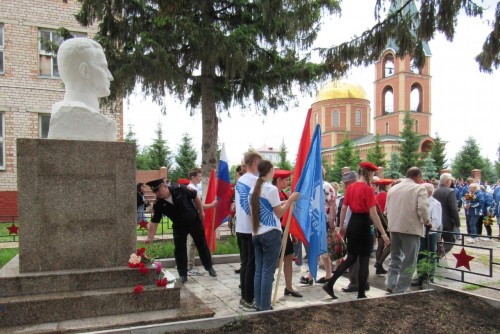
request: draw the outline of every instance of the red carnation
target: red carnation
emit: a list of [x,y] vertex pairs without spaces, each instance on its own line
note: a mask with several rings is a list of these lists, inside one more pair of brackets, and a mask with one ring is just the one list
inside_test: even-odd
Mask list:
[[139,284],[140,285],[138,285],[134,288],[134,292],[135,294],[139,294],[143,292],[144,289],[143,286]]
[[143,246],[143,248],[137,249],[137,255],[141,257],[145,256],[144,255],[145,249]]
[[166,287],[167,283],[168,283],[167,278],[162,278],[164,279],[156,280],[156,286],[161,287]]
[[128,262],[128,266],[131,268],[137,268],[138,266],[138,264],[133,264],[135,263]]
[[141,273],[143,275],[147,275],[149,273],[149,269],[145,266],[139,266],[139,273]]

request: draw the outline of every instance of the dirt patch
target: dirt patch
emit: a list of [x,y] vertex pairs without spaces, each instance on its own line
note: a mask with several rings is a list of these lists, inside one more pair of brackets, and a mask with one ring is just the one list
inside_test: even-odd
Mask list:
[[323,306],[308,307],[267,313],[237,321],[218,329],[204,330],[189,330],[176,333],[203,333],[207,334],[218,333],[347,333],[351,334],[360,333],[462,333],[500,333],[500,321],[498,317],[498,310],[481,300],[471,296],[454,292],[442,292],[430,291],[425,293],[397,295],[391,298],[381,298],[345,303],[334,303]]

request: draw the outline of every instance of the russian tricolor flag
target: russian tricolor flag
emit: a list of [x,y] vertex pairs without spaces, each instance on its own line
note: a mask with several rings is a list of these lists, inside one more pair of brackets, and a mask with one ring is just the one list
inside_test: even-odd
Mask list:
[[232,190],[230,178],[229,168],[228,161],[225,149],[225,145],[223,143],[221,150],[220,158],[218,166],[217,179],[217,197],[218,203],[216,209],[215,224],[215,228],[219,227],[226,218],[230,213],[231,200],[232,194]]

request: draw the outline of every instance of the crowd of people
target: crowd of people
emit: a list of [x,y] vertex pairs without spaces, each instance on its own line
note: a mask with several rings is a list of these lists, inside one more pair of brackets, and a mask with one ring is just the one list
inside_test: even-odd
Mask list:
[[[438,182],[424,182],[421,169],[414,167],[407,170],[406,177],[398,180],[382,179],[376,176],[377,166],[369,162],[361,162],[358,171],[343,170],[341,184],[324,181],[323,188],[325,195],[325,219],[329,230],[339,234],[342,242],[347,244],[346,256],[334,263],[328,252],[320,255],[326,274],[315,282],[324,284],[322,289],[335,300],[334,286],[339,277],[349,269],[349,284],[342,292],[357,292],[359,298],[366,298],[365,291],[369,290],[369,258],[375,256],[375,274],[386,275],[386,289],[388,293],[403,293],[411,286],[421,286],[424,281],[433,281],[436,256],[443,256],[450,251],[461,234],[459,211],[464,208],[467,228],[467,242],[472,243],[481,237],[483,224],[487,233],[483,240],[491,241],[493,221],[496,217],[500,232],[500,179],[493,188],[474,179],[456,180],[448,173],[443,173]],[[240,307],[246,311],[262,311],[272,309],[271,295],[275,272],[280,256],[283,232],[281,218],[290,207],[300,196],[298,192],[286,193],[291,171],[276,170],[271,162],[262,158],[258,152],[249,149],[244,156],[235,176],[234,192],[235,230],[240,251],[240,288],[241,292]],[[201,180],[201,169],[195,169],[188,174],[187,187],[179,184],[168,185],[161,179],[148,182],[156,197],[146,242],[151,242],[162,216],[166,215],[172,220],[175,250],[174,254],[181,284],[186,283],[188,276],[203,275],[194,268],[194,255],[197,248],[202,264],[212,277],[217,275],[212,266],[211,257],[203,231],[202,223],[205,209],[217,205],[217,201],[207,204],[203,202],[196,186]],[[290,234],[284,243],[283,263],[285,282],[284,296],[303,297],[292,285],[293,264],[301,265],[307,256],[308,249]],[[144,210],[149,204],[144,197],[143,184],[137,184],[138,221],[145,219]],[[300,278],[300,284],[313,285],[314,279],[310,274]],[[430,261],[432,270],[421,270],[417,263],[425,260]],[[390,260],[386,270],[383,263],[390,255]],[[302,257],[303,248],[307,255]]]

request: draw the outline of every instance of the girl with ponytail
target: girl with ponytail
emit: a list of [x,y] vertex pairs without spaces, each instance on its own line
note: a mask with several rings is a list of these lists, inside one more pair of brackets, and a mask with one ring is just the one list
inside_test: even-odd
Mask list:
[[273,180],[274,170],[272,163],[267,160],[261,160],[258,165],[259,176],[255,185],[250,191],[250,204],[252,223],[253,242],[255,254],[255,265],[254,288],[255,305],[256,309],[260,311],[272,309],[271,304],[272,285],[274,278],[274,274],[280,254],[281,238],[282,233],[280,219],[291,205],[294,202],[299,198],[300,194],[296,192],[292,193],[287,201],[281,204],[277,187],[269,183]]

